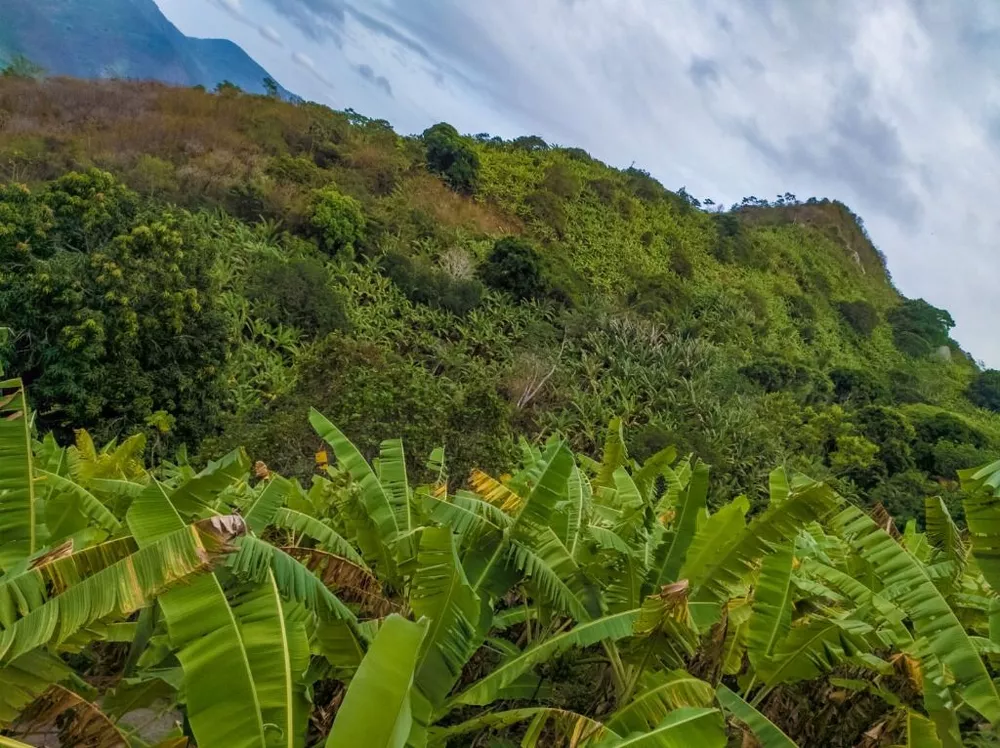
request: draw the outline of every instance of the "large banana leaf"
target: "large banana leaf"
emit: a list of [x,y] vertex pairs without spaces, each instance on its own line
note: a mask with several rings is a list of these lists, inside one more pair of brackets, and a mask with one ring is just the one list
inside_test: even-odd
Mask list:
[[309,421],[320,437],[330,445],[340,465],[359,486],[361,500],[378,532],[382,542],[389,542],[402,530],[397,520],[397,510],[392,501],[369,464],[348,438],[317,410],[311,409]]
[[309,640],[306,632],[305,615],[301,607],[282,602],[273,572],[268,572],[266,583],[251,588],[234,602],[233,612],[238,623],[254,684],[269,747],[295,748],[303,745],[310,707],[304,677],[310,661]]
[[861,621],[828,619],[816,619],[804,625],[793,627],[787,637],[779,642],[772,657],[761,661],[758,674],[762,681],[770,686],[781,683],[792,683],[817,677],[831,671],[848,658],[869,651],[865,636],[871,631],[871,627]]
[[931,720],[916,712],[907,710],[907,737],[906,748],[942,748],[942,743],[938,736],[935,725]]
[[204,520],[168,533],[123,559],[95,573],[39,606],[0,633],[0,663],[5,663],[46,644],[59,645],[95,622],[110,618],[123,618],[147,604],[152,598],[172,588],[182,590],[188,587],[177,587],[178,582],[187,581],[189,586],[194,586],[219,555],[227,550],[230,542],[245,531],[243,520],[235,515]]
[[214,503],[222,491],[245,478],[250,466],[250,461],[244,450],[240,448],[229,453],[218,460],[210,462],[200,473],[171,491],[170,499],[177,512],[184,516],[202,514],[210,504]]
[[624,437],[622,418],[614,417],[609,423],[600,466],[594,481],[594,488],[612,487],[614,483],[614,472],[624,465],[628,458]]
[[665,559],[659,572],[658,583],[664,584],[676,581],[683,565],[689,548],[696,533],[698,516],[706,508],[709,478],[709,466],[699,460],[694,466],[690,480],[685,488],[681,491],[675,511],[675,516],[672,526],[673,533],[669,540]]
[[244,510],[243,515],[250,531],[256,535],[262,534],[266,528],[274,522],[277,515],[283,506],[293,488],[291,482],[279,476],[272,476]]
[[38,508],[35,494],[29,414],[24,387],[19,378],[0,382],[0,537],[3,541],[0,551],[0,569],[12,561],[32,555],[38,547]]
[[766,658],[771,656],[778,641],[783,639],[791,627],[792,597],[792,573],[794,562],[793,546],[790,542],[784,544],[775,552],[765,557],[755,590],[752,611],[748,626],[747,650],[750,661],[756,669]]
[[710,515],[701,525],[691,542],[686,554],[685,561],[678,578],[690,580],[703,577],[713,563],[741,538],[745,525],[745,516],[749,509],[749,501],[743,496],[739,496]]
[[555,726],[555,733],[547,737],[579,747],[607,737],[616,738],[621,737],[600,722],[586,716],[560,709],[548,707],[529,707],[483,714],[452,726],[432,728],[429,733],[429,745],[433,748],[441,748],[457,736],[499,729],[530,720],[532,724],[522,742],[522,746],[537,746],[541,727]]
[[327,748],[405,748],[413,725],[413,710],[411,693],[417,659],[427,628],[427,622],[414,623],[395,615],[386,619],[351,683],[339,710],[326,744]]
[[4,667],[0,668],[0,728],[6,727],[16,720],[27,706],[46,691],[51,685],[65,680],[71,676],[72,672],[68,665],[56,656],[42,650],[32,650],[14,660]]
[[0,578],[0,626],[10,627],[17,618],[25,615],[55,594],[59,594],[88,576],[126,558],[134,552],[137,546],[132,538],[122,538],[72,552],[72,543],[67,543],[39,556],[19,562]]
[[[908,553],[889,535],[858,509],[850,506],[833,519],[833,526],[871,566],[883,585],[882,594],[905,611],[910,618],[917,633],[927,638],[930,649],[951,672],[967,703],[994,724],[1000,722],[1000,697],[987,669],[965,630],[946,600],[936,588],[922,565]],[[971,527],[980,521],[967,515]]]
[[318,548],[344,557],[357,564],[364,566],[365,562],[351,544],[325,522],[300,512],[283,507],[276,511],[272,521],[274,526],[288,530],[293,533],[307,536],[317,543]]
[[509,685],[532,668],[573,647],[586,647],[602,641],[613,641],[630,636],[640,610],[631,610],[582,623],[566,632],[553,636],[525,649],[522,653],[505,661],[484,677],[450,700],[449,707],[455,707],[462,704],[484,706],[492,702],[502,688]]
[[645,675],[642,682],[642,690],[625,705],[605,720],[607,727],[620,734],[628,734],[652,729],[657,725],[673,710],[684,707],[707,707],[711,705],[714,695],[711,685],[683,670],[655,671]]
[[510,556],[512,565],[529,578],[541,593],[541,597],[557,611],[568,615],[579,621],[587,620],[600,615],[600,602],[598,590],[585,576],[575,560],[551,527],[539,528],[523,528],[518,538],[511,542]]
[[414,614],[419,617],[426,617],[430,622],[415,668],[415,684],[429,700],[433,708],[439,708],[460,676],[463,667],[485,637],[486,627],[481,623],[482,613],[480,601],[469,584],[455,549],[453,535],[448,528],[429,528],[424,528],[420,541],[417,569],[413,579],[409,601]]
[[722,713],[718,709],[686,707],[670,712],[665,719],[652,730],[636,733],[623,738],[610,737],[597,744],[602,748],[691,748],[695,745],[699,748],[725,748],[727,739]]
[[723,709],[748,727],[762,748],[797,748],[796,744],[775,725],[756,709],[724,685],[720,685],[715,693]]
[[807,523],[825,518],[841,504],[840,496],[822,483],[810,482],[794,486],[784,501],[772,506],[749,523],[725,552],[690,578],[693,590],[692,600],[699,602],[721,602],[727,599],[732,589],[737,586],[757,560],[773,552],[784,543],[791,542]]
[[[51,494],[47,502],[47,517],[51,516],[54,508],[61,503],[65,506],[64,511],[71,511],[82,516],[85,521],[90,521],[112,534],[118,531],[121,527],[120,521],[101,501],[85,488],[72,480],[56,473],[38,469],[36,474],[43,485],[58,493],[54,498]],[[60,533],[55,529],[56,523],[49,519],[48,522],[52,531],[51,543],[66,536],[71,533]]]
[[[184,670],[184,695],[191,727],[201,748],[229,747],[238,748],[263,747],[266,741],[261,709],[246,648],[238,624],[220,583],[214,573],[196,577],[191,584],[173,589],[159,598],[158,602],[166,620],[171,643]],[[141,549],[147,548],[166,533],[184,523],[160,484],[155,481],[132,502],[127,517],[128,524]]]

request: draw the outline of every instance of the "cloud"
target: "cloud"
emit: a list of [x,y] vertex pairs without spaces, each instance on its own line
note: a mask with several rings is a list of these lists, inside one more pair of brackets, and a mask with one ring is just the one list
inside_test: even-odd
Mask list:
[[373,69],[368,64],[362,64],[355,67],[356,72],[365,80],[385,92],[385,94],[391,97],[393,95],[391,86],[389,80],[385,77],[380,75],[376,75]]
[[711,59],[695,56],[692,60],[688,68],[688,73],[695,85],[702,87],[708,86],[709,84],[718,83],[720,79],[719,67],[717,63]]
[[294,52],[291,56],[294,63],[299,67],[307,71],[316,79],[329,88],[334,88],[333,84],[319,69],[314,61],[308,56],[300,52]]
[[214,5],[224,11],[231,17],[240,23],[254,29],[264,38],[277,46],[282,47],[283,43],[279,34],[272,28],[260,25],[253,21],[244,8],[242,4],[241,0],[207,0],[210,4]]

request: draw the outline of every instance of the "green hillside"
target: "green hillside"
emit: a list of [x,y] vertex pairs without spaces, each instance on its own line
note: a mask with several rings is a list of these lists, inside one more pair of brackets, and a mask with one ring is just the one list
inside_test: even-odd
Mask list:
[[713,464],[713,504],[746,491],[753,505],[764,500],[767,474],[776,463],[804,470],[864,504],[883,503],[901,520],[919,514],[924,494],[942,493],[959,513],[956,469],[981,462],[1000,445],[1000,419],[968,400],[970,384],[980,385],[975,402],[997,407],[995,382],[948,338],[948,313],[901,297],[860,219],[837,201],[789,196],[720,209],[666,189],[641,169],[613,169],[578,149],[548,146],[538,138],[461,137],[446,125],[417,137],[400,137],[386,123],[309,104],[128,83],[32,82],[8,77],[0,87],[0,163],[6,171],[4,255],[13,263],[4,275],[5,372],[26,378],[46,428],[86,427],[102,439],[148,430],[160,457],[180,447],[210,455],[241,443],[274,470],[309,476],[318,444],[302,415],[318,406],[370,455],[387,435],[405,437],[415,470],[434,445],[446,446],[456,475],[510,465],[522,437],[532,442],[561,432],[579,452],[596,453],[610,419],[621,417],[639,460],[670,443]]

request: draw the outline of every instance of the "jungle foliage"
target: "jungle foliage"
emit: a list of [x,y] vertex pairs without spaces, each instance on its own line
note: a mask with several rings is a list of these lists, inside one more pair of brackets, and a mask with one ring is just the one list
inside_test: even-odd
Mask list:
[[21,746],[49,738],[73,746],[415,748],[478,746],[760,746],[767,748],[916,745],[937,748],[996,744],[1000,702],[996,684],[1000,462],[961,472],[967,530],[960,529],[939,496],[924,499],[925,532],[911,520],[901,532],[881,505],[868,514],[824,484],[781,467],[769,474],[766,505],[753,517],[745,495],[708,509],[710,466],[668,445],[639,462],[630,456],[620,419],[611,420],[598,459],[573,452],[564,438],[521,444],[518,466],[507,474],[455,476],[441,447],[420,455],[428,481],[412,481],[403,440],[383,440],[372,462],[317,409],[308,420],[325,447],[307,485],[281,476],[239,448],[198,470],[182,459],[145,467],[143,435],[99,447],[83,429],[68,448],[35,431],[22,381],[8,379],[0,390],[0,745]]
[[[290,476],[308,477],[318,442],[301,417],[314,404],[351,432],[363,454],[372,457],[386,432],[402,435],[418,455],[444,444],[459,476],[476,467],[503,471],[515,457],[520,435],[537,444],[554,434],[564,434],[576,451],[593,454],[601,443],[599,424],[621,415],[637,455],[669,442],[713,464],[711,507],[746,489],[753,514],[767,504],[766,477],[776,463],[807,472],[863,507],[881,499],[901,521],[922,517],[922,496],[941,492],[960,522],[963,493],[955,470],[1000,447],[1000,386],[948,337],[953,322],[947,312],[898,294],[859,217],[835,200],[751,197],[727,208],[665,187],[639,166],[615,170],[581,151],[527,136],[508,141],[485,134],[465,136],[443,122],[414,137],[399,136],[382,120],[230,89],[218,94],[124,81],[91,82],[13,75],[0,79],[0,368],[29,383],[41,426],[67,441],[82,426],[101,442],[145,433],[148,457],[171,458],[183,446],[195,465],[238,446]],[[936,419],[963,426],[943,435],[925,425]],[[426,479],[424,464],[412,457],[407,467]]]

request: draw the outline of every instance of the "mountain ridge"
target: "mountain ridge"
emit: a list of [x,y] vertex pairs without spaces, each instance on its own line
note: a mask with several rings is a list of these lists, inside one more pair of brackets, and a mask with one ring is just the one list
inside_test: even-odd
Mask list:
[[[272,76],[232,40],[188,37],[169,21],[153,0],[35,0],[29,4],[19,0],[0,0],[0,16],[5,20],[0,32],[0,63],[9,62],[15,55],[21,55],[44,68],[50,74],[86,78],[108,78],[154,80],[175,85],[214,88],[223,81],[228,81],[251,93],[265,93],[264,79]],[[289,93],[279,86],[279,92],[287,98]]]

